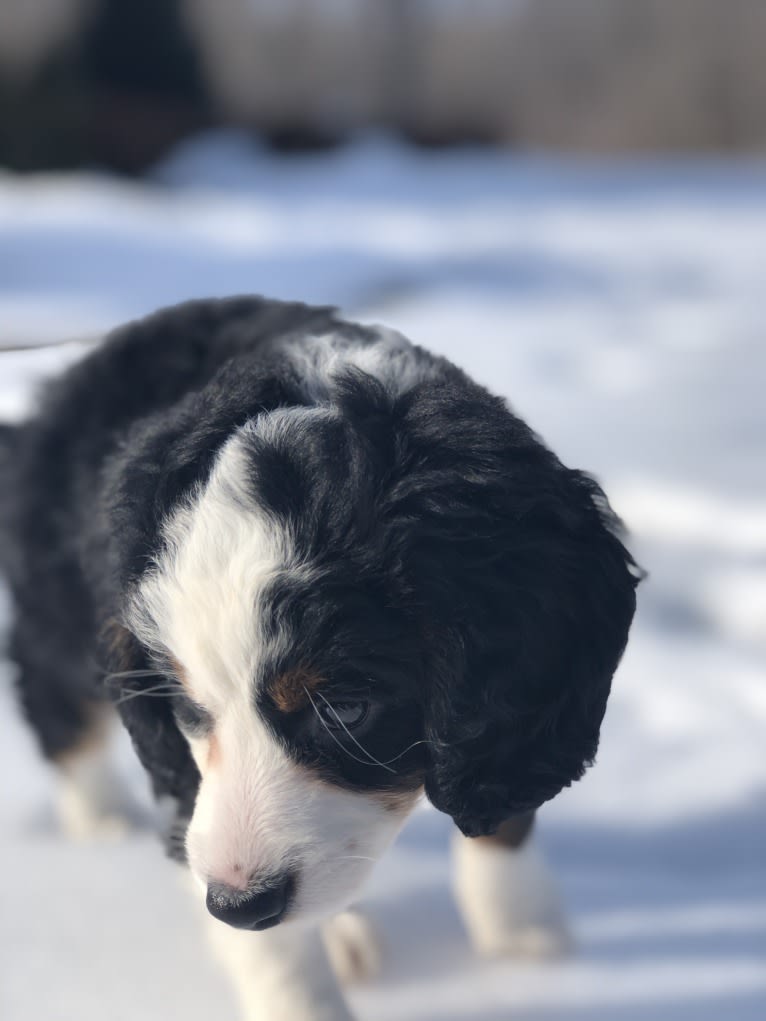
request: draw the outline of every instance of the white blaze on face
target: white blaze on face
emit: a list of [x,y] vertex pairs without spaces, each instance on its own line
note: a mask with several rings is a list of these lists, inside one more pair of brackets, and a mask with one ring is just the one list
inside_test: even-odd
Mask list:
[[[255,680],[269,642],[288,642],[289,635],[266,638],[258,610],[268,583],[278,575],[307,575],[308,567],[300,562],[283,528],[261,510],[249,489],[245,445],[248,433],[259,429],[260,419],[240,429],[222,448],[209,481],[190,503],[177,511],[165,527],[165,547],[153,572],[139,585],[129,624],[144,643],[171,656],[181,665],[188,694],[213,717],[212,732],[189,742],[202,779],[187,838],[189,865],[201,884],[216,882],[243,888],[292,869],[297,877],[297,891],[290,917],[312,917],[336,910],[349,901],[371,868],[370,858],[377,858],[394,837],[414,800],[394,810],[373,794],[351,792],[322,781],[313,771],[294,762],[256,710]],[[272,416],[264,416],[262,428],[273,429]]]
[[289,870],[297,875],[297,896],[291,915],[312,919],[346,906],[371,868],[370,858],[377,859],[397,833],[406,813],[388,810],[374,796],[347,791],[319,780],[310,770],[291,761],[269,730],[252,709],[246,713],[233,706],[217,726],[213,739],[214,755],[210,757],[210,741],[192,742],[203,779],[187,837],[188,860],[195,876],[203,883],[216,880],[241,889]]

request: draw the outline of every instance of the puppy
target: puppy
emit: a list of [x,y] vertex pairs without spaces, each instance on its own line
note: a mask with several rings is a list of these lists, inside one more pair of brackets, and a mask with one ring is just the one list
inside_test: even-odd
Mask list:
[[[77,834],[111,818],[110,794],[100,763],[104,714],[113,701],[158,796],[175,806],[168,849],[187,863],[212,917],[215,941],[239,988],[245,1018],[298,1021],[350,1018],[319,937],[318,922],[346,907],[423,792],[459,829],[456,890],[476,945],[487,952],[555,949],[564,933],[556,902],[528,837],[533,811],[579,777],[595,755],[612,676],[623,651],[634,610],[637,572],[602,491],[586,474],[566,468],[506,406],[454,366],[389,331],[346,323],[331,309],[246,298],[186,303],[115,331],[104,344],[50,385],[32,419],[2,431],[2,551],[16,609],[10,654],[19,667],[19,698],[44,754],[62,770],[64,823]],[[339,927],[341,945],[360,941],[348,917]]]

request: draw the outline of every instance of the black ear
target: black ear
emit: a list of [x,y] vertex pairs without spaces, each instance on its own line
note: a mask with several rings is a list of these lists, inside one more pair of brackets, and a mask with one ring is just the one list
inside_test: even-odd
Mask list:
[[[157,697],[145,693],[162,679],[152,670],[145,651],[133,634],[116,621],[109,621],[102,634],[102,646],[110,673],[109,686],[122,721],[128,731],[139,759],[149,775],[155,796],[159,798],[169,796],[175,800],[179,820],[188,820],[191,816],[199,784],[199,774],[186,742],[178,728],[173,714],[171,697]],[[177,856],[175,848],[170,847],[171,853]],[[140,671],[148,671],[143,677]]]
[[436,651],[428,668],[432,679],[426,707],[426,737],[430,756],[425,792],[436,807],[452,816],[465,835],[490,834],[507,817],[537,808],[582,775],[595,756],[612,677],[623,652],[634,611],[638,570],[619,538],[619,525],[599,487],[587,475],[567,469],[499,402],[478,389],[452,396],[447,421],[439,421],[438,404],[412,409],[423,482],[418,499],[423,528],[415,548],[419,574],[428,580],[429,646]]

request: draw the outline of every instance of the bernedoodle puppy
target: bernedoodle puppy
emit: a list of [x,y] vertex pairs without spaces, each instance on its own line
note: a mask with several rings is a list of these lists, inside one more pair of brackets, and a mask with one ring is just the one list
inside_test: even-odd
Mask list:
[[628,638],[638,573],[603,493],[589,476],[565,467],[506,405],[451,364],[386,329],[350,324],[331,310],[245,297],[187,303],[123,327],[47,388],[32,418],[2,429],[2,561],[15,606],[11,646],[21,703],[45,756],[61,770],[61,821],[75,835],[109,825],[114,799],[103,768],[105,716],[114,702],[159,799],[172,799],[176,819],[168,834],[169,851],[188,866],[208,906],[215,942],[238,987],[245,1017],[282,1021],[336,1021],[350,1017],[326,953],[340,971],[372,965],[371,933],[349,913],[325,927],[326,946],[318,923],[345,909],[422,794],[455,821],[455,889],[470,935],[483,952],[556,952],[567,937],[554,892],[529,833],[534,810],[581,776],[595,756],[611,680]]

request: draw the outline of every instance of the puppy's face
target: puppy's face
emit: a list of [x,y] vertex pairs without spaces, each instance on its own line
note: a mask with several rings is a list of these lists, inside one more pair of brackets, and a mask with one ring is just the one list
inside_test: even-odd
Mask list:
[[[227,922],[258,929],[281,920],[318,917],[346,904],[410,812],[422,788],[424,767],[422,706],[418,700],[418,652],[411,626],[398,608],[372,535],[366,548],[338,549],[337,536],[313,534],[309,543],[295,520],[278,512],[257,479],[264,453],[296,439],[296,433],[329,425],[326,410],[278,413],[236,434],[221,451],[209,481],[166,525],[164,547],[153,572],[141,583],[134,602],[132,626],[181,685],[173,703],[177,724],[188,741],[202,780],[187,835],[187,857],[195,878],[209,890],[208,905]],[[300,488],[312,484],[305,478],[290,480],[293,507],[301,502]],[[300,516],[320,511],[303,507]]]
[[[174,719],[150,700],[127,701],[119,709],[158,790],[189,792],[194,770],[177,729],[186,736],[201,778],[185,846],[191,869],[208,891],[209,910],[225,921],[250,928],[327,914],[347,902],[402,823],[421,790],[469,836],[492,832],[505,818],[537,807],[581,776],[594,757],[612,676],[625,644],[634,609],[637,573],[603,494],[588,476],[565,468],[503,404],[450,369],[442,379],[420,382],[394,397],[366,373],[345,375],[322,404],[266,410],[233,433],[217,455],[209,476],[180,506],[170,504],[159,544],[151,536],[157,513],[156,441],[134,456],[113,496],[117,507],[145,496],[130,562],[140,564],[159,545],[152,568],[135,581],[127,625],[163,668],[179,678]],[[205,454],[179,429],[174,457],[181,482]]]

